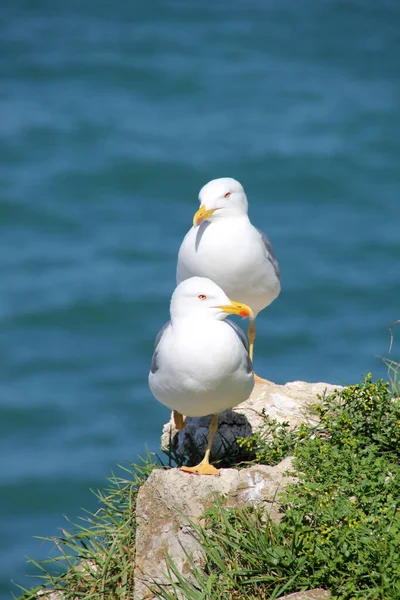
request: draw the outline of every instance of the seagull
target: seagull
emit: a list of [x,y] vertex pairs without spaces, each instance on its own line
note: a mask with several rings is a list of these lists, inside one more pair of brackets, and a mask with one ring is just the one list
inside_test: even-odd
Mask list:
[[[176,278],[179,283],[193,276],[208,277],[220,286],[230,298],[244,302],[251,307],[254,315],[248,328],[249,350],[251,360],[253,360],[254,344],[256,333],[254,320],[260,311],[273,302],[281,291],[280,272],[270,241],[260,230],[253,226],[248,216],[248,201],[242,185],[233,178],[220,178],[211,181],[204,185],[199,194],[200,207],[193,217],[193,226],[186,235],[180,247],[178,257]],[[267,381],[255,375],[256,382]]]
[[196,417],[212,414],[208,444],[204,459],[195,467],[180,467],[183,471],[196,474],[217,475],[219,471],[210,464],[209,460],[213,439],[218,427],[218,413],[242,403],[249,397],[254,385],[254,375],[245,334],[235,323],[226,319],[227,315],[234,314],[252,318],[252,311],[247,305],[230,300],[221,288],[208,278],[194,277],[184,281],[177,286],[172,296],[170,306],[170,320],[162,327],[157,336],[149,376],[149,386],[156,399],[172,410],[177,429],[182,429],[185,425],[182,415]]

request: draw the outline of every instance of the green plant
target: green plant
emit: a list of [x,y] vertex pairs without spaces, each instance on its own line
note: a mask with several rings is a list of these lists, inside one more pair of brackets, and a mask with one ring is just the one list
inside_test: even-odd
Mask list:
[[330,443],[340,448],[347,445],[355,450],[362,451],[374,445],[377,452],[391,453],[396,457],[400,456],[400,399],[393,398],[388,384],[382,381],[372,382],[372,375],[368,373],[362,385],[356,385],[350,386],[326,398],[321,399],[321,403],[315,407],[321,423],[321,431],[330,436]]
[[270,419],[263,408],[262,414],[263,420],[263,425],[261,429],[247,438],[239,437],[236,441],[242,451],[246,453],[246,457],[248,461],[269,465],[275,465],[293,452],[299,432],[291,430],[288,422],[279,422],[275,419]]

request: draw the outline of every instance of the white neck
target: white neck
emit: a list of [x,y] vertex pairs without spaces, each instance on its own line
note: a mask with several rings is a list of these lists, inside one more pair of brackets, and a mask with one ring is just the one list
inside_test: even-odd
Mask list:
[[235,208],[223,208],[219,210],[216,210],[212,217],[212,222],[217,221],[221,221],[227,219],[238,219],[249,220],[247,212],[243,212],[242,210]]

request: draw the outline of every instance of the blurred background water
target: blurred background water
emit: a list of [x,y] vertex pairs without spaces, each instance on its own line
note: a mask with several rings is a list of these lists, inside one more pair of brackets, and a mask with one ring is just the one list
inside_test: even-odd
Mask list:
[[396,1],[350,0],[346,1],[228,0],[198,3],[173,0],[145,2],[87,0],[66,2],[17,0],[2,7],[0,50],[1,236],[0,273],[0,598],[11,598],[11,579],[29,586],[27,556],[44,559],[51,549],[32,537],[56,535],[65,524],[64,514],[74,520],[84,507],[95,511],[97,503],[88,488],[102,488],[112,468],[158,447],[161,427],[169,412],[150,395],[146,381],[154,336],[168,316],[168,303],[174,284],[177,250],[196,210],[199,187],[214,177],[233,176],[243,183],[249,198],[251,219],[271,237],[281,267],[283,290],[278,300],[257,319],[256,371],[281,384],[294,379],[353,383],[371,369],[377,377],[386,375],[379,355],[387,355],[389,323],[400,317],[400,147],[399,42],[400,4]]

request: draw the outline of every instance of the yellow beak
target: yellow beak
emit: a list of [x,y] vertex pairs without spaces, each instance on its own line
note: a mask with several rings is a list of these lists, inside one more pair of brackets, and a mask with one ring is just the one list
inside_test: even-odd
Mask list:
[[193,226],[196,227],[211,217],[216,210],[219,208],[215,208],[207,210],[205,206],[206,205],[201,205],[200,209],[195,213],[193,220]]
[[236,314],[245,317],[253,318],[253,312],[251,308],[247,305],[242,303],[231,301],[231,304],[218,306],[215,307],[222,310],[228,314]]

